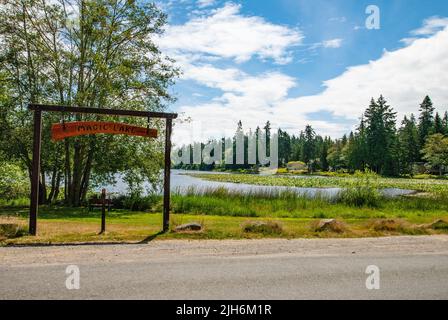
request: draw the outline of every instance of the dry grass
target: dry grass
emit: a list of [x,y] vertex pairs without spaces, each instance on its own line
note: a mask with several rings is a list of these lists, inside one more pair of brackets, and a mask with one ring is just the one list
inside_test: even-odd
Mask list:
[[403,220],[399,219],[376,219],[372,221],[371,220],[370,226],[373,230],[378,231],[398,231],[402,230],[406,227],[406,223]]
[[283,229],[282,224],[276,221],[246,221],[242,226],[243,232],[246,233],[256,233],[266,235],[278,235],[283,233]]
[[[205,227],[199,232],[169,232],[165,234],[160,234],[162,222],[162,214],[138,213],[116,215],[107,220],[106,227],[107,233],[99,236],[100,226],[100,219],[87,216],[80,218],[70,218],[69,212],[60,215],[57,219],[52,217],[60,214],[55,214],[48,218],[44,218],[45,211],[43,209],[38,224],[38,236],[34,237],[26,234],[17,238],[0,240],[0,245],[17,244],[94,243],[134,243],[156,238],[161,240],[168,239],[207,239],[280,238],[339,238],[372,237],[399,235],[442,234],[448,234],[448,229],[430,227],[436,220],[432,217],[420,217],[414,220],[404,219],[376,219],[372,220],[361,218],[345,219],[341,217],[337,218],[338,223],[334,224],[331,228],[324,231],[318,232],[316,228],[321,219],[309,218],[276,218],[272,220],[264,218],[253,218],[249,220],[244,217],[181,215],[175,214],[171,216],[171,225],[174,229],[178,225],[195,221]],[[17,224],[26,230],[28,221],[26,217],[18,217],[8,218],[4,215],[0,215],[0,224]]]
[[27,233],[27,229],[25,224],[24,221],[18,218],[14,217],[8,217],[0,219],[0,241],[3,241],[7,239],[11,239],[21,237]]

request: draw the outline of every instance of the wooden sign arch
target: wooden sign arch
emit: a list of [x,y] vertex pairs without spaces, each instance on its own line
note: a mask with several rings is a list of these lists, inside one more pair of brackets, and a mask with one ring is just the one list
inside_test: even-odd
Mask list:
[[[33,149],[30,203],[29,226],[29,232],[32,236],[37,234],[37,224],[39,192],[40,162],[42,127],[42,112],[78,113],[89,114],[96,114],[137,117],[152,118],[161,118],[166,120],[165,145],[164,178],[163,189],[163,232],[169,231],[170,195],[171,146],[172,120],[177,118],[178,115],[174,113],[167,113],[129,110],[77,107],[57,105],[29,104],[28,109],[34,112]],[[109,122],[71,122],[63,124],[55,124],[52,128],[52,139],[57,140],[72,136],[101,133],[124,134],[137,136],[152,137],[157,137],[157,130],[129,125],[123,123]]]

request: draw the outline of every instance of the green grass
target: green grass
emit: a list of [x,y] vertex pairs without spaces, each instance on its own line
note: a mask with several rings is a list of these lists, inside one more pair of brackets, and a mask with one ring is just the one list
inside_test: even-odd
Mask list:
[[[330,198],[322,194],[312,197],[305,195],[298,195],[290,190],[273,190],[242,193],[221,188],[200,190],[191,187],[184,195],[173,193],[171,207],[171,223],[172,231],[178,225],[191,222],[199,222],[205,228],[200,232],[181,233],[177,232],[160,233],[162,222],[162,197],[153,196],[142,199],[132,199],[129,209],[114,210],[107,215],[107,234],[98,235],[101,214],[99,210],[90,212],[85,208],[70,208],[54,206],[41,206],[39,213],[39,236],[0,237],[0,245],[15,244],[101,242],[146,242],[155,238],[162,239],[231,239],[272,237],[278,238],[345,237],[357,237],[397,235],[447,234],[448,209],[447,182],[440,180],[421,180],[381,178],[371,175],[361,176],[300,179],[296,178],[247,175],[200,175],[195,175],[209,180],[270,185],[281,185],[301,187],[343,187],[344,189],[338,196]],[[18,225],[22,230],[26,230],[28,213],[27,202],[22,199],[15,202],[0,203],[0,224],[9,225]],[[412,196],[392,198],[382,196],[377,189],[393,187],[418,190],[426,193]],[[344,227],[342,232],[316,232],[316,224],[319,219],[336,218]],[[438,228],[429,227],[435,220],[443,219]],[[149,208],[145,213],[140,208]],[[123,205],[127,203],[124,198]]]
[[[119,218],[111,217],[107,219],[107,233],[103,235],[98,235],[100,224],[100,219],[93,217],[75,218],[72,213],[70,219],[61,215],[59,219],[46,219],[46,209],[42,208],[38,226],[38,237],[26,236],[0,241],[0,245],[17,244],[23,244],[88,243],[118,242],[123,243],[145,243],[156,238],[160,240],[173,239],[246,239],[269,238],[312,238],[329,237],[333,238],[356,237],[370,237],[392,235],[447,234],[448,230],[444,229],[433,230],[417,228],[420,223],[432,223],[434,219],[426,217],[417,219],[413,222],[403,219],[408,224],[392,230],[378,230],[374,228],[373,220],[360,218],[343,220],[347,230],[341,233],[327,232],[316,232],[315,227],[316,219],[300,218],[254,218],[219,216],[204,216],[181,214],[183,215],[171,215],[172,229],[177,225],[189,222],[200,222],[204,227],[203,232],[193,233],[181,233],[171,232],[160,234],[162,215],[158,213],[135,213],[127,215],[123,215]],[[248,227],[258,221],[271,223],[282,227],[268,230]],[[16,223],[26,226],[27,221],[23,219],[17,219]]]
[[[288,191],[271,191],[243,194],[222,189],[198,191],[191,188],[186,195],[173,194],[172,201],[171,227],[190,222],[199,222],[204,226],[204,230],[197,233],[181,233],[171,232],[160,234],[162,222],[161,207],[161,198],[154,198],[155,203],[151,207],[152,212],[144,212],[125,210],[114,210],[107,214],[107,234],[98,236],[101,214],[99,210],[90,212],[85,208],[71,208],[52,206],[41,206],[39,213],[38,237],[25,236],[8,239],[0,239],[0,244],[107,242],[146,242],[156,237],[160,239],[231,239],[274,237],[278,238],[319,237],[359,237],[410,234],[411,235],[448,233],[448,228],[430,229],[421,225],[428,225],[439,219],[448,220],[448,199],[440,194],[424,197],[407,197],[391,198],[375,197],[375,205],[365,201],[360,203],[358,199],[370,199],[369,189],[332,199],[321,197],[312,198],[304,196],[300,196]],[[17,224],[26,229],[28,213],[28,207],[10,207],[0,207],[0,224]],[[335,218],[346,226],[345,231],[340,233],[328,232],[315,232],[316,221],[324,218]],[[382,229],[374,226],[385,219],[392,220],[387,222],[400,227]],[[265,224],[257,224],[263,222],[276,228],[265,229]]]
[[361,181],[369,179],[372,184],[379,189],[390,188],[397,188],[448,195],[448,180],[442,179],[420,179],[398,178],[389,178],[370,176],[364,177],[364,175],[339,177],[335,176],[324,177],[310,176],[304,178],[284,176],[268,176],[256,175],[234,174],[213,174],[215,175],[197,173],[199,174],[189,174],[192,176],[211,181],[251,184],[255,185],[278,186],[312,188],[322,188],[335,187],[348,188],[356,186]]
[[389,198],[379,196],[375,189],[355,189],[346,192],[342,192],[340,196],[332,199],[323,196],[311,197],[304,195],[297,195],[290,191],[268,191],[247,193],[243,194],[221,188],[214,190],[205,190],[199,191],[192,189],[185,195],[172,195],[172,212],[182,214],[188,214],[245,217],[310,219],[325,218],[361,219],[387,218],[392,217],[414,219],[425,218],[434,218],[448,215],[448,197],[438,194],[428,197],[407,197]]

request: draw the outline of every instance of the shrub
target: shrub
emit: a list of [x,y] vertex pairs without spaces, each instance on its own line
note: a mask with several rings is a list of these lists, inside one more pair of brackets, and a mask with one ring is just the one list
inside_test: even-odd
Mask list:
[[134,194],[135,195],[121,195],[117,197],[112,200],[113,207],[117,209],[127,209],[133,211],[146,211],[153,210],[158,207],[161,198],[159,195],[153,194],[145,196],[138,195]]
[[382,197],[378,189],[376,181],[377,179],[377,175],[369,172],[365,173],[357,172],[355,174],[356,179],[353,180],[353,185],[341,191],[337,197],[336,201],[350,206],[363,207],[378,207],[380,203]]
[[28,197],[30,188],[29,187],[29,179],[21,168],[17,165],[9,163],[0,163],[0,198],[6,200],[10,200],[20,198]]

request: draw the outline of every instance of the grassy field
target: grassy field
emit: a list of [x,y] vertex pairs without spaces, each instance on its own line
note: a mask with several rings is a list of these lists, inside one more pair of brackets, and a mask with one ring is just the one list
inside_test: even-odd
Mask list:
[[[192,190],[186,195],[173,195],[172,200],[171,231],[161,235],[162,216],[160,212],[160,203],[155,204],[151,212],[135,212],[127,210],[113,210],[107,217],[107,234],[98,235],[100,228],[100,214],[98,210],[91,212],[84,208],[41,207],[39,214],[38,237],[26,236],[28,209],[24,207],[0,207],[0,224],[16,224],[22,227],[16,237],[0,238],[0,245],[96,242],[119,242],[131,243],[146,242],[156,239],[210,239],[275,237],[280,238],[343,237],[363,237],[397,235],[415,235],[448,233],[448,224],[443,224],[436,228],[431,227],[432,223],[440,218],[448,222],[448,199],[439,195],[421,198],[411,197],[391,199],[387,198],[375,198],[377,202],[359,206],[345,202],[345,198],[335,199],[299,197],[289,192],[246,194],[234,193],[224,189],[200,192]],[[203,230],[199,232],[173,232],[177,225],[197,221],[203,225]],[[320,231],[315,226],[324,218],[333,218],[340,222],[340,229]],[[357,193],[354,195],[363,197],[366,195]],[[259,222],[265,223],[259,228]]]
[[[371,175],[320,178],[314,177],[303,179],[290,177],[247,175],[240,174],[220,175],[194,174],[196,177],[216,181],[240,183],[302,187],[341,187],[345,189],[335,197],[298,195],[290,190],[240,193],[222,188],[203,190],[190,189],[184,194],[172,194],[171,231],[166,233],[161,233],[162,217],[162,198],[154,195],[142,199],[141,203],[150,205],[144,210],[135,211],[127,210],[113,210],[107,217],[107,234],[98,235],[100,227],[100,214],[98,210],[90,212],[85,208],[71,208],[52,206],[41,206],[39,214],[38,237],[27,236],[27,222],[28,212],[26,199],[6,202],[0,202],[0,245],[96,242],[119,242],[131,243],[146,242],[156,239],[210,239],[275,237],[279,238],[318,237],[362,237],[396,235],[415,235],[448,233],[448,223],[441,222],[433,225],[438,220],[448,221],[448,180],[422,180],[381,178]],[[382,196],[378,189],[383,188],[401,188],[421,191],[416,195],[392,198]],[[192,222],[198,222],[204,227],[201,232],[175,232],[175,226]],[[319,230],[321,219],[336,219],[337,225],[328,229]]]
[[444,179],[420,179],[398,178],[386,178],[373,175],[355,175],[344,177],[330,177],[308,176],[304,178],[289,176],[284,176],[270,175],[270,176],[242,174],[213,174],[215,175],[197,173],[199,174],[189,174],[192,176],[210,181],[225,182],[240,183],[258,185],[315,188],[337,187],[348,188],[356,186],[367,181],[373,185],[381,189],[386,188],[396,188],[443,194],[448,194],[448,180]]

